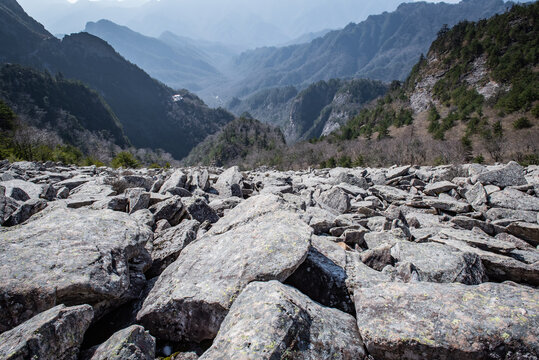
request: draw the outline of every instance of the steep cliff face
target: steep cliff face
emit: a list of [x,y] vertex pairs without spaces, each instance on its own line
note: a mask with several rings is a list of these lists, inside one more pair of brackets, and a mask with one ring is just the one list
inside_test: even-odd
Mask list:
[[242,101],[237,99],[229,104],[230,110],[239,114],[247,112],[262,121],[281,128],[288,143],[294,143],[301,140],[307,140],[329,134],[337,129],[351,117],[357,114],[366,103],[384,94],[389,87],[381,82],[366,80],[349,80],[333,79],[328,81],[322,81],[315,83],[298,93],[294,87],[276,88],[262,91]]

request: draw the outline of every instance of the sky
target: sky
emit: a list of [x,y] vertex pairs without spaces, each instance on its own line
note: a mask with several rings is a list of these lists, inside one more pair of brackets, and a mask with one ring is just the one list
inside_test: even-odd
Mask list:
[[[106,19],[128,27],[145,35],[157,37],[167,30],[178,35],[248,48],[283,44],[310,32],[318,32],[322,30],[342,28],[351,22],[361,22],[369,16],[387,11],[394,11],[403,0],[18,0],[27,13],[41,23],[53,34],[67,34],[84,30],[86,22]],[[459,0],[446,0],[445,2],[455,3]]]

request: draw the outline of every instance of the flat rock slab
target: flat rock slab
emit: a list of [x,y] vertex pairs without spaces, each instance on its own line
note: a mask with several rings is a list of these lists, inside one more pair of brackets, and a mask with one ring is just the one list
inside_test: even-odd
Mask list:
[[355,292],[355,299],[358,327],[370,355],[378,359],[535,359],[539,353],[539,291],[525,287],[490,283],[473,286],[456,284],[414,283],[407,284],[397,283],[383,283],[368,289],[360,289]]
[[485,270],[480,258],[477,254],[460,251],[452,247],[443,244],[433,243],[414,243],[405,241],[401,241],[391,248],[391,254],[396,261],[400,263],[410,262],[418,276],[417,280],[441,283],[446,283],[459,282],[465,284],[472,285],[479,284],[488,280]]
[[12,192],[17,189],[21,189],[32,199],[38,199],[43,190],[44,185],[40,185],[27,181],[15,179],[12,180],[0,182],[0,186],[4,186],[6,196],[12,196]]
[[126,293],[130,284],[129,261],[145,251],[144,246],[153,234],[148,228],[141,226],[126,214],[107,210],[75,210],[59,207],[55,207],[35,215],[30,223],[3,231],[0,246],[0,331],[8,330],[38,313],[53,307],[58,303],[65,302],[72,304],[97,303],[104,300],[119,299]]
[[204,360],[215,359],[335,359],[364,359],[366,354],[353,317],[337,310],[320,306],[294,288],[282,284],[276,281],[254,282],[248,285],[238,297],[224,321],[217,337],[210,348],[200,359]]
[[502,168],[484,172],[478,175],[477,181],[483,184],[487,185],[493,185],[501,187],[512,186],[518,186],[527,184],[527,181],[524,175],[524,168],[515,162],[510,162]]
[[137,316],[138,321],[155,336],[174,341],[184,340],[197,342],[215,337],[221,323],[235,299],[245,286],[252,281],[273,280],[285,281],[307,257],[313,231],[298,216],[290,212],[280,211],[272,214],[263,215],[220,235],[207,235],[185,247],[177,260],[163,272],[147,298]]
[[495,192],[489,195],[489,202],[492,207],[506,208],[508,209],[528,211],[539,211],[539,197],[534,197],[515,189],[509,188],[501,191]]
[[112,335],[107,341],[88,352],[81,358],[85,360],[154,360],[156,343],[154,338],[142,327],[137,325],[134,325],[119,331]]
[[51,359],[66,360],[74,360],[78,359],[79,348],[83,340],[84,335],[93,318],[93,310],[91,306],[85,305],[70,307],[59,305],[34,317],[13,329],[0,334],[0,358],[4,360],[40,359],[47,360]]

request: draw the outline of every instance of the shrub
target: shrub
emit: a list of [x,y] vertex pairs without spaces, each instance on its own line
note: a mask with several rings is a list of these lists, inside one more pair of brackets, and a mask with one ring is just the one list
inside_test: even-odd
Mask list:
[[473,163],[482,164],[486,161],[485,160],[483,156],[484,155],[479,155],[475,157],[472,161]]
[[130,153],[125,151],[117,154],[111,162],[111,166],[115,168],[123,167],[124,168],[136,168],[140,167],[140,164],[136,158]]
[[527,117],[520,117],[520,118],[514,121],[513,123],[513,127],[518,130],[532,127],[532,124]]

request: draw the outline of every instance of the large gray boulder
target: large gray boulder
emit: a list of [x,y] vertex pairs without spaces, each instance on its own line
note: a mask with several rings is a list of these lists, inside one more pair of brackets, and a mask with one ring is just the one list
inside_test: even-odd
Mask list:
[[510,162],[505,166],[499,169],[492,170],[478,174],[477,181],[485,185],[493,185],[501,187],[514,186],[518,186],[528,184],[524,175],[524,170],[522,166],[515,162]]
[[29,199],[39,199],[44,187],[44,185],[37,184],[27,181],[16,179],[13,180],[5,181],[0,182],[0,186],[3,186],[5,189],[5,194],[6,196],[14,198],[14,200],[19,200],[24,201],[28,200],[27,198],[23,199],[17,199],[19,191],[21,190],[27,195]]
[[18,209],[19,205],[19,203],[12,199],[12,198],[0,195],[0,225],[1,225]]
[[[136,272],[142,272],[149,264],[149,256],[145,257],[145,243],[153,237],[150,229],[140,225],[126,214],[107,210],[99,211],[83,209],[77,210],[67,209],[59,206],[35,215],[30,223],[3,231],[0,245],[0,331],[8,330],[38,313],[53,307],[58,303],[80,304],[89,303],[103,307],[116,306],[128,295],[132,280],[136,279]],[[130,266],[140,255],[144,260],[137,271]]]
[[239,170],[239,167],[235,166],[228,169],[221,174],[218,178],[214,186],[219,193],[220,197],[233,197],[231,196],[243,197],[242,190],[243,180],[243,176]]
[[286,283],[293,286],[312,299],[325,306],[332,307],[351,314],[355,312],[351,292],[347,287],[347,276],[346,272],[347,258],[345,250],[336,243],[318,236],[314,236],[312,240],[312,245],[306,259],[294,273],[287,279]]
[[332,189],[322,192],[316,200],[318,204],[324,208],[335,212],[339,214],[344,214],[350,210],[350,198],[348,194],[338,187],[333,187]]
[[47,201],[40,199],[31,199],[26,201],[18,207],[16,211],[11,214],[2,225],[7,226],[14,226],[22,223],[29,219],[33,215],[37,213],[47,207]]
[[154,360],[156,343],[154,338],[142,327],[137,325],[133,325],[115,333],[105,342],[97,347],[90,350],[83,357],[84,360]]
[[530,211],[539,211],[539,197],[534,197],[515,189],[508,188],[501,191],[496,192],[492,193],[489,197],[489,202],[492,207],[506,208],[508,209]]
[[201,360],[226,359],[311,359],[363,359],[367,356],[353,317],[338,310],[324,307],[319,305],[295,289],[275,281],[268,282],[254,282],[248,285],[238,297],[224,321],[217,336],[209,350],[202,355]]
[[539,294],[537,290],[521,286],[490,283],[473,286],[457,284],[440,284],[424,282],[407,284],[386,282],[366,289],[356,289],[355,298],[358,327],[369,354],[376,359],[536,359],[539,353]]
[[59,305],[37,315],[13,329],[0,334],[0,358],[4,360],[19,360],[28,359],[51,360],[55,359],[62,360],[74,360],[78,359],[79,348],[82,343],[84,335],[93,318],[93,308],[89,305],[70,307]]
[[174,341],[186,340],[196,342],[214,338],[223,320],[235,299],[245,286],[252,281],[273,280],[285,281],[307,257],[312,231],[296,214],[280,211],[272,214],[263,215],[219,235],[208,234],[184,248],[177,260],[162,273],[154,287],[146,299],[137,317],[138,321],[155,336]]
[[164,269],[174,262],[184,248],[196,239],[197,234],[200,224],[197,220],[184,220],[178,225],[157,234],[152,242],[148,243],[147,247],[151,253],[152,265],[146,274],[149,278],[160,275]]
[[478,254],[462,252],[456,249],[446,245],[435,243],[414,243],[405,241],[401,241],[391,248],[391,256],[399,263],[411,263],[417,275],[417,280],[442,283],[448,283],[457,282],[470,285],[479,284],[488,280],[485,269]]
[[182,188],[184,187],[187,180],[187,176],[182,170],[178,169],[176,170],[175,170],[163,184],[160,188],[160,193],[162,194],[166,194],[166,192],[170,190],[178,187]]

